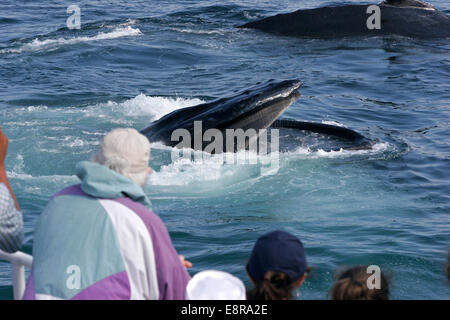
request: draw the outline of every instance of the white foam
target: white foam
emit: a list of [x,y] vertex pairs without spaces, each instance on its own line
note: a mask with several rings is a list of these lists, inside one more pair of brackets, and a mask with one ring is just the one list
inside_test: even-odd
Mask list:
[[69,176],[65,175],[55,175],[33,176],[29,174],[25,173],[18,173],[14,171],[9,171],[7,172],[8,178],[22,180],[26,180],[49,181],[56,182],[62,181],[64,182],[71,181],[75,182],[80,180],[74,175]]
[[170,30],[182,33],[194,34],[205,35],[203,34],[210,35],[215,34],[220,35],[224,35],[225,33],[225,31],[217,30],[210,30],[192,29],[188,28],[184,29],[180,28],[170,28]]
[[182,158],[166,166],[163,166],[159,172],[153,172],[149,177],[148,183],[151,185],[185,185],[193,183],[197,181],[209,181],[218,180],[223,177],[223,170],[224,168],[221,162],[213,158],[209,160],[193,161],[189,159]]
[[259,18],[264,17],[264,15],[260,13],[256,13],[252,14],[247,11],[243,11],[244,16],[248,19],[251,20],[253,20]]
[[17,49],[6,49],[0,50],[0,53],[16,53],[33,51],[50,50],[54,50],[62,46],[75,44],[85,42],[103,40],[114,39],[122,37],[131,36],[138,36],[143,34],[138,28],[133,28],[130,26],[125,27],[118,27],[113,30],[109,32],[101,32],[94,36],[88,37],[90,36],[77,37],[66,39],[65,38],[51,39],[40,40],[37,38]]
[[127,26],[135,25],[137,21],[134,19],[128,19],[127,21],[118,25],[118,27],[122,27]]
[[23,171],[25,167],[24,162],[24,158],[22,154],[18,154],[16,157],[16,161],[15,161],[11,171],[7,171],[7,174],[8,178],[23,180],[39,180],[39,181],[43,180],[47,181],[49,180],[53,181],[58,180],[65,180],[69,179],[72,180],[76,178],[76,176],[50,175],[52,176],[34,176]]
[[23,172],[24,166],[24,159],[22,154],[17,154],[16,159],[15,163],[14,161],[13,172],[19,172],[19,173]]
[[336,121],[330,120],[322,120],[322,123],[325,124],[332,125],[340,127],[345,127],[343,128],[347,127],[345,125],[340,123]]
[[266,166],[274,159],[278,160],[279,154],[259,155],[255,152],[251,151],[240,151],[236,153],[224,153],[212,155],[207,153],[190,149],[177,149],[164,146],[160,148],[158,144],[158,149],[165,149],[169,148],[173,151],[179,152],[185,151],[193,157],[181,157],[181,153],[179,158],[167,165],[161,167],[159,171],[155,171],[149,176],[148,184],[153,185],[167,186],[169,185],[180,186],[193,184],[213,182],[213,184],[209,184],[209,188],[219,188],[224,185],[250,179],[256,179],[263,175],[275,174],[279,167],[277,166]]
[[384,152],[393,148],[391,144],[387,142],[380,142],[374,144],[371,149],[361,150],[351,150],[341,149],[337,151],[325,151],[321,149],[317,150],[318,151],[313,151],[308,148],[301,147],[293,151],[285,153],[287,155],[297,155],[306,156],[309,158],[319,158],[317,157],[325,158],[329,158],[348,157],[358,155],[367,155],[378,154]]
[[148,96],[142,93],[133,98],[120,103],[111,101],[107,102],[107,107],[120,110],[127,116],[149,116],[152,121],[156,120],[169,113],[175,110],[199,104],[206,102],[197,98],[191,98],[193,99],[178,97],[174,98],[170,97],[152,96]]
[[[104,119],[111,123],[132,126],[137,118],[144,116],[150,121],[154,121],[175,110],[204,103],[206,101],[196,98],[171,97],[157,96],[149,96],[141,93],[135,97],[125,100],[121,102],[109,101],[88,106],[85,108],[73,107],[49,108],[43,105],[18,108],[14,111],[24,115],[35,112],[44,113],[71,114],[70,118],[76,121],[77,116]],[[8,122],[9,125],[28,126],[28,127],[42,124],[43,119],[29,121],[23,120],[20,122]],[[53,123],[54,126],[63,123],[68,125],[72,123],[66,119],[62,122],[60,118],[57,118],[58,123]]]
[[11,178],[15,179],[26,180],[33,179],[33,176],[29,174],[22,173],[18,173],[13,171],[9,171],[8,170],[7,175],[10,180]]
[[30,106],[26,108],[25,109],[30,112],[36,111],[40,111],[47,110],[48,108],[47,106],[43,105],[39,105],[37,106]]
[[[225,154],[211,155],[205,153],[203,159],[195,160],[181,158],[165,166],[161,167],[160,171],[151,173],[147,184],[165,186],[172,185],[177,186],[188,185],[201,182],[217,182],[211,187],[221,187],[225,181],[231,179],[234,183],[248,178],[257,179],[263,176],[275,174],[286,165],[286,161],[295,160],[300,155],[301,159],[322,158],[340,158],[351,157],[359,155],[377,155],[393,148],[392,145],[386,142],[381,142],[373,145],[372,149],[368,150],[342,150],[329,152],[322,150],[312,151],[307,148],[299,148],[295,151],[277,154],[259,155],[253,152],[239,152],[234,155],[237,164],[227,163],[224,159]],[[264,166],[274,157],[279,162],[279,166]],[[198,156],[201,152],[190,150]],[[256,168],[252,174],[250,167]]]

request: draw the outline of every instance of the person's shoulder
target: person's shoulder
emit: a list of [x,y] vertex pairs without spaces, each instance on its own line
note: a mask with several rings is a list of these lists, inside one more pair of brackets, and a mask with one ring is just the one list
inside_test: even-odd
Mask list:
[[70,195],[84,195],[86,194],[82,191],[80,183],[75,185],[72,185],[64,188],[58,192],[53,195],[52,195],[51,199],[52,199],[59,196]]
[[159,219],[159,216],[153,212],[150,208],[139,202],[133,200],[129,198],[123,198],[123,202],[122,199],[119,199],[119,203],[120,202],[128,207],[139,215],[147,216],[155,219]]

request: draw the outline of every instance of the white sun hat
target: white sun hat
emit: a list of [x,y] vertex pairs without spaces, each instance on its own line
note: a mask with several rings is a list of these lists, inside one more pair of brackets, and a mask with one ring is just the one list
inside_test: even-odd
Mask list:
[[150,151],[150,143],[146,137],[133,128],[118,128],[111,131],[105,136],[101,142],[98,152],[91,157],[92,161],[99,163],[131,179],[137,184],[141,186],[145,184],[148,173],[147,168],[149,167]]
[[189,282],[186,289],[186,300],[246,300],[246,291],[243,282],[238,278],[226,272],[214,270],[205,270],[194,275],[194,277]]

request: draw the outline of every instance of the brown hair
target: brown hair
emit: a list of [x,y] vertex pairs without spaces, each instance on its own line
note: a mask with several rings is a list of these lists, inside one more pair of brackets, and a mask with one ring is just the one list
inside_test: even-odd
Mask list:
[[367,286],[367,281],[371,274],[367,272],[368,266],[357,266],[346,269],[338,274],[337,279],[332,288],[330,294],[332,300],[389,300],[390,288],[390,280],[382,271],[381,274],[380,289],[369,289]]
[[262,281],[255,283],[255,287],[247,292],[247,300],[288,300],[292,298],[292,291],[295,289],[296,285],[295,281],[292,281],[286,273],[277,271],[270,271],[266,272]]

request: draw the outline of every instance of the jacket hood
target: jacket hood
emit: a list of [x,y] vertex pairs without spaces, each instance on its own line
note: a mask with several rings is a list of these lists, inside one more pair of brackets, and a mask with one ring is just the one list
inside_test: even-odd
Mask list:
[[77,164],[76,169],[76,174],[81,181],[81,189],[88,195],[98,198],[114,199],[116,198],[127,197],[144,205],[149,208],[151,207],[150,201],[145,194],[142,188],[126,177],[100,164],[88,161],[82,161]]

